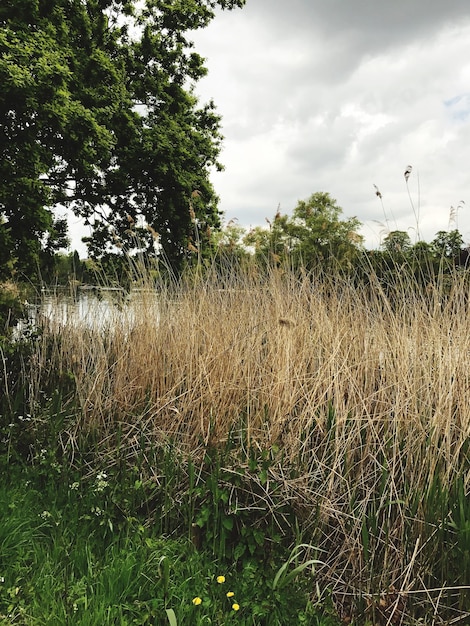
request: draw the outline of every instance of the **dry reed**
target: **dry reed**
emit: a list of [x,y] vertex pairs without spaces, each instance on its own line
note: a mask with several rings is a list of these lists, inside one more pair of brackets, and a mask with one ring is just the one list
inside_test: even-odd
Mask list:
[[106,440],[118,426],[125,434],[130,451],[137,432],[154,441],[170,438],[183,450],[224,443],[229,433],[242,429],[244,445],[266,448],[276,444],[282,451],[282,462],[270,468],[271,477],[280,483],[302,520],[305,541],[313,537],[330,569],[322,573],[337,590],[361,590],[371,603],[372,591],[383,591],[379,605],[398,615],[405,597],[431,580],[432,560],[439,557],[432,548],[441,520],[437,511],[430,513],[431,489],[450,490],[460,476],[468,494],[470,477],[467,445],[470,434],[470,320],[466,288],[463,280],[446,296],[438,284],[426,290],[410,289],[406,282],[388,298],[374,281],[368,288],[354,286],[353,282],[273,272],[269,278],[249,274],[197,281],[196,285],[143,292],[119,313],[105,331],[68,324],[61,328],[53,358],[55,370],[72,372],[82,412],[76,429],[99,431]]

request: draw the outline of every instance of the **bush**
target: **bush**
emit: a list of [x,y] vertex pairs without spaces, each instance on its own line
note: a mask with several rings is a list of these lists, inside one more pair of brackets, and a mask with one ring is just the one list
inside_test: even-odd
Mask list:
[[12,329],[24,315],[24,308],[21,291],[17,285],[10,282],[3,283],[0,283],[0,338],[10,335]]

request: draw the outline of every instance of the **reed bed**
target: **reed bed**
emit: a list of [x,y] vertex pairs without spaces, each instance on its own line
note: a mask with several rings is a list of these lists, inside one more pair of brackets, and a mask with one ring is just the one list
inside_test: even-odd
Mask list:
[[437,282],[421,290],[405,278],[386,292],[377,280],[358,287],[352,279],[274,272],[267,277],[252,271],[146,290],[122,308],[109,325],[98,329],[74,323],[55,328],[47,324],[31,375],[32,395],[40,390],[45,369],[72,379],[81,412],[68,432],[70,442],[90,431],[112,446],[119,429],[121,455],[131,458],[143,446],[171,440],[181,451],[196,456],[210,447],[223,447],[230,437],[238,438],[240,449],[278,450],[263,488],[268,502],[270,484],[274,484],[297,513],[302,540],[316,546],[325,565],[318,570],[318,580],[328,585],[344,608],[353,597],[378,611],[388,625],[402,622],[405,614],[427,604],[438,624],[442,606],[452,607],[454,621],[469,619],[470,531],[468,496],[470,492],[470,322],[468,288],[464,279],[456,277],[451,288]]

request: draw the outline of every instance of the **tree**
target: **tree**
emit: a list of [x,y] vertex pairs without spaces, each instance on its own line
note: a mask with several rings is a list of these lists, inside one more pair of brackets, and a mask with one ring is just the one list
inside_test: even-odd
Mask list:
[[391,231],[384,240],[380,250],[369,256],[373,269],[384,285],[392,285],[397,283],[401,289],[404,277],[413,278],[415,287],[427,289],[438,276],[444,274],[451,274],[456,265],[466,266],[468,253],[463,247],[464,243],[461,233],[457,230],[450,231],[438,231],[431,243],[420,240],[413,245],[407,231]]
[[226,224],[216,233],[212,237],[212,257],[219,264],[227,266],[239,263],[250,258],[250,254],[244,245],[243,240],[246,234],[245,228],[237,223],[237,219],[232,219]]
[[54,232],[60,231],[53,208],[65,205],[93,227],[88,242],[90,253],[97,257],[117,247],[125,251],[142,250],[163,252],[176,265],[188,254],[188,247],[203,242],[207,227],[218,227],[220,218],[215,192],[208,178],[211,167],[221,168],[218,159],[221,144],[220,121],[212,102],[199,107],[192,86],[206,73],[202,58],[195,51],[186,33],[205,26],[214,18],[216,6],[226,9],[243,6],[245,0],[134,0],[4,0],[0,8],[0,140],[3,152],[0,161],[0,240],[9,242],[11,257],[15,257],[17,271],[29,272],[36,267],[42,248],[54,246]]
[[286,229],[291,241],[293,252],[300,256],[307,265],[314,263],[327,263],[343,269],[352,264],[364,239],[357,232],[361,224],[356,217],[341,220],[342,210],[328,193],[317,192],[304,201],[300,201],[294,210],[292,219],[286,221]]
[[318,192],[313,194],[306,200],[299,201],[291,216],[281,214],[279,210],[270,224],[269,232],[256,229],[247,235],[244,243],[255,247],[257,254],[273,259],[277,264],[287,262],[290,266],[311,269],[317,265],[325,268],[346,269],[352,266],[362,245],[363,237],[357,233],[361,223],[355,217],[342,220],[342,210],[328,193]]
[[459,257],[464,245],[463,237],[458,230],[454,230],[450,231],[441,231],[437,232],[435,237],[431,244],[434,253],[438,259],[446,259],[453,262],[458,261]]
[[406,255],[406,253],[410,251],[412,247],[412,243],[409,234],[405,231],[394,230],[388,233],[384,239],[382,245],[383,250],[392,256],[400,259]]

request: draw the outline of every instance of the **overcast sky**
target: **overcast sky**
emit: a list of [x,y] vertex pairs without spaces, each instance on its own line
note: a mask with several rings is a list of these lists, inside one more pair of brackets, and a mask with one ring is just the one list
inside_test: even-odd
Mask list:
[[[225,171],[212,177],[226,221],[235,218],[244,226],[264,225],[278,210],[289,214],[299,201],[318,191],[328,191],[343,209],[345,217],[358,216],[368,247],[377,247],[387,230],[407,230],[415,242],[418,222],[419,238],[431,241],[437,231],[458,227],[467,243],[470,239],[470,0],[249,0],[244,8],[219,13],[209,27],[193,35],[197,51],[205,57],[209,73],[196,89],[202,101],[213,98],[223,119],[224,149],[221,156]],[[409,164],[413,168],[407,187],[403,173]],[[375,192],[375,184],[383,195],[383,207]]]

